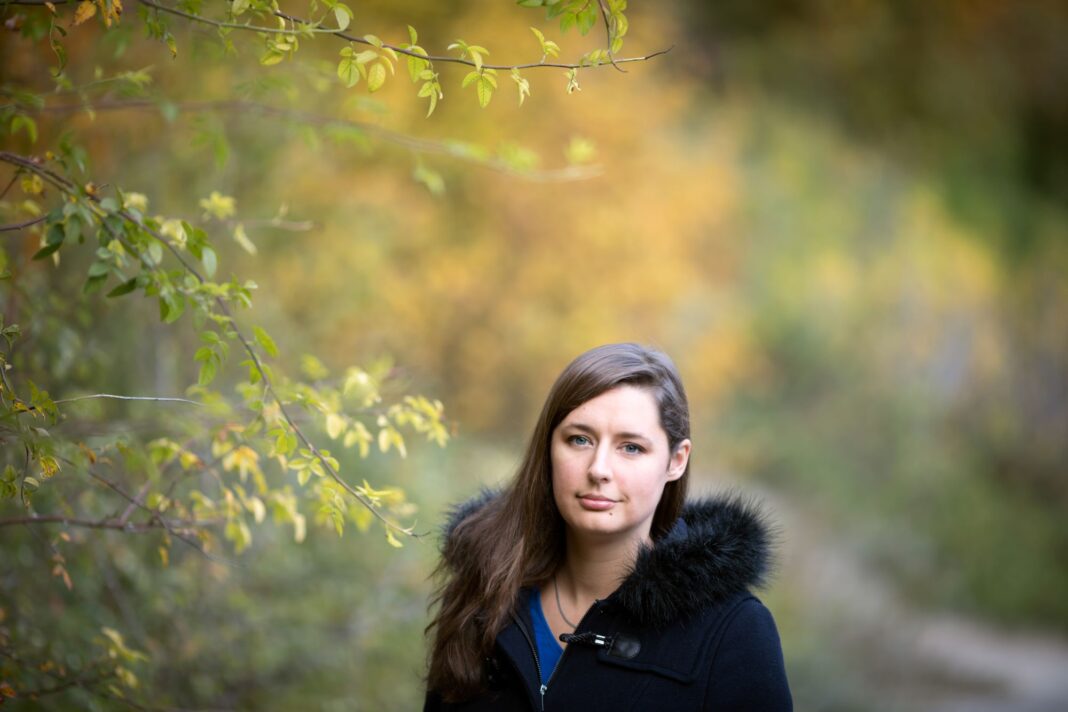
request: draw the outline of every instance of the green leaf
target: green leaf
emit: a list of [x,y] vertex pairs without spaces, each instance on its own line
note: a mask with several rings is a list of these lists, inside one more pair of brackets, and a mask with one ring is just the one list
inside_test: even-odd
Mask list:
[[337,71],[339,77],[345,84],[348,89],[354,86],[358,83],[360,77],[358,66],[351,57],[343,57],[339,63]]
[[104,275],[92,276],[88,278],[83,288],[83,294],[90,294],[96,291],[102,287],[107,278],[107,274]]
[[354,59],[357,64],[365,64],[374,60],[380,56],[378,52],[374,50],[365,50],[358,53],[354,56]]
[[577,22],[579,30],[582,35],[587,35],[596,23],[597,15],[596,3],[587,3],[586,8],[577,15]]
[[278,356],[278,350],[275,343],[265,330],[255,325],[253,328],[255,338],[264,350],[271,356],[277,358]]
[[419,81],[423,72],[428,69],[429,61],[417,57],[409,56],[407,62],[408,69],[410,77],[413,82]]
[[114,288],[109,292],[107,293],[106,297],[111,298],[122,296],[131,292],[137,288],[137,278],[135,277],[126,281]]
[[369,71],[367,81],[369,91],[374,92],[381,88],[384,85],[386,77],[386,70],[382,63],[377,63],[372,65]]
[[152,263],[157,265],[161,263],[163,258],[163,247],[161,243],[153,238],[153,241],[149,243],[147,250],[148,256]]
[[59,244],[47,245],[36,252],[32,257],[33,260],[39,260],[47,257],[58,250],[61,243]]
[[264,66],[271,66],[280,63],[285,57],[285,55],[279,52],[273,50],[269,50],[260,58],[260,64]]
[[161,320],[165,323],[172,323],[181,317],[185,309],[186,304],[183,295],[170,293],[160,298],[160,304]]
[[493,94],[494,86],[491,78],[483,74],[476,83],[476,89],[480,106],[484,108],[489,104]]
[[344,31],[350,24],[352,17],[352,11],[345,5],[340,3],[334,7],[334,12],[338,25],[339,30]]
[[36,122],[28,116],[22,115],[16,115],[12,120],[10,126],[10,132],[13,136],[20,128],[25,128],[26,132],[30,139],[31,143],[36,143],[37,139],[37,129]]
[[215,377],[217,370],[217,361],[213,358],[209,358],[202,361],[198,376],[198,385],[203,386],[210,384]]
[[46,234],[46,245],[60,245],[66,238],[66,232],[64,226],[58,223],[54,223],[49,228]]
[[206,273],[208,277],[213,277],[216,271],[217,265],[217,258],[216,254],[212,248],[205,246],[202,250],[201,259]]
[[437,102],[439,98],[439,93],[435,86],[433,91],[432,91],[429,97],[429,105],[428,110],[426,115],[428,118],[432,114],[436,107]]
[[256,367],[255,362],[251,359],[246,359],[239,364],[248,367],[248,377],[249,383],[254,384],[258,383],[260,381],[261,377],[260,371]]
[[408,24],[407,28],[409,32],[410,40],[411,45],[416,45],[418,37],[416,31],[414,27]]

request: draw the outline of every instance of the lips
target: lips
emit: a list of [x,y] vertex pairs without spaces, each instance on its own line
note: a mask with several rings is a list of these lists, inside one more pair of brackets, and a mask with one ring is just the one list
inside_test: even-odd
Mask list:
[[582,495],[578,497],[580,506],[590,511],[606,511],[614,507],[617,502],[610,498],[599,495],[591,494],[586,495]]

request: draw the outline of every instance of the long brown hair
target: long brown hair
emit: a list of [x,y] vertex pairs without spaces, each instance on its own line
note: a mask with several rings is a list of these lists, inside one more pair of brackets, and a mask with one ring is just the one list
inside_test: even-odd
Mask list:
[[[477,694],[482,688],[483,659],[493,650],[495,637],[506,625],[521,587],[542,584],[551,577],[563,560],[565,529],[553,499],[550,451],[551,435],[563,419],[578,406],[618,386],[629,385],[649,389],[658,404],[661,425],[667,435],[671,453],[690,435],[688,401],[675,365],[665,353],[631,343],[600,346],[580,355],[565,368],[550,390],[515,478],[501,493],[461,518],[447,535],[442,550],[442,559],[434,573],[440,580],[431,604],[441,604],[426,633],[434,635],[429,657],[428,687],[448,701],[459,701]],[[666,484],[653,519],[651,535],[654,540],[666,534],[681,512],[687,488],[689,464],[681,477]]]

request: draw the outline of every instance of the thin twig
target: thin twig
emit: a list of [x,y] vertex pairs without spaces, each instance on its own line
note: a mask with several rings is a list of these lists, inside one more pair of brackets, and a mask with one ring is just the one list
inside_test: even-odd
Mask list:
[[100,393],[57,400],[52,401],[56,404],[67,403],[84,400],[101,398],[131,401],[173,402],[185,403],[204,407],[204,403],[188,399],[175,397],[159,397],[137,396],[129,396],[113,394]]
[[263,218],[261,219],[228,219],[222,222],[229,227],[233,228],[240,224],[246,227],[266,227],[273,228],[285,231],[302,232],[308,231],[314,229],[316,225],[314,221],[289,221],[278,218]]
[[6,186],[2,192],[0,192],[0,199],[3,199],[7,194],[16,181],[18,177],[18,172],[16,172]]
[[151,0],[137,0],[142,4],[164,12],[195,21],[221,28],[236,29],[271,34],[296,35],[304,33],[327,34],[340,34],[340,29],[319,27],[312,23],[296,18],[292,18],[279,12],[272,13],[277,17],[284,18],[303,25],[301,29],[294,29],[276,28],[253,25],[246,23],[237,23],[215,20],[156,3]]
[[606,48],[609,59],[613,67],[618,71],[625,74],[627,71],[620,67],[614,56],[612,49],[612,43],[613,39],[611,25],[608,8],[605,0],[598,0],[600,10],[606,33],[607,40],[607,46]]
[[40,217],[25,221],[21,223],[4,225],[0,225],[0,232],[18,231],[36,224],[43,222],[47,219],[47,216],[42,216]]
[[[148,507],[139,501],[148,487],[150,483],[146,482],[136,497],[132,497],[116,484],[94,472],[87,469],[88,474],[113,490],[130,503],[123,515],[119,518],[118,523],[126,524],[132,509],[139,508],[151,515],[151,522],[158,522],[162,528],[210,560],[236,568],[241,568],[236,562],[210,553],[194,540],[187,537],[173,528],[174,523],[164,518],[159,511]],[[182,520],[191,521],[203,522],[208,526],[219,524],[221,520]]]

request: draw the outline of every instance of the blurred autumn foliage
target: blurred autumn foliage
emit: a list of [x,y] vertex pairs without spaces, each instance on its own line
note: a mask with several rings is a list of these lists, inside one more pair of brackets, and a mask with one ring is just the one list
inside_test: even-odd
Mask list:
[[[647,62],[579,70],[574,92],[563,69],[528,71],[530,94],[521,107],[506,72],[488,108],[460,84],[463,67],[440,67],[445,96],[429,119],[402,65],[378,92],[338,86],[336,44],[304,40],[296,59],[261,68],[256,52],[228,53],[206,29],[174,23],[177,58],[128,18],[108,32],[90,22],[70,30],[68,78],[82,87],[121,68],[145,72],[82,98],[71,89],[52,94],[47,43],[4,42],[5,92],[16,79],[63,108],[36,113],[37,144],[12,129],[3,145],[38,152],[70,135],[84,148],[95,177],[146,193],[159,213],[196,216],[212,191],[233,198],[236,216],[204,215],[217,237],[220,272],[259,283],[255,311],[294,370],[310,351],[332,372],[392,355],[394,378],[445,401],[454,442],[446,452],[416,450],[407,461],[345,459],[344,471],[404,488],[419,510],[419,530],[434,530],[446,505],[509,475],[550,381],[571,356],[598,343],[629,340],[655,344],[674,356],[684,374],[695,418],[695,490],[740,483],[820,522],[917,611],[944,611],[992,624],[1068,634],[1068,372],[1066,200],[1068,193],[1066,7],[1054,2],[848,3],[805,1],[688,3],[680,1],[632,6],[624,55],[674,49]],[[419,704],[424,604],[435,549],[430,540],[395,552],[377,538],[312,536],[301,546],[267,525],[238,564],[208,560],[188,550],[161,567],[156,542],[112,532],[71,531],[71,542],[0,528],[0,624],[15,586],[48,600],[56,619],[35,628],[36,641],[108,624],[150,656],[139,694],[166,707],[408,709]],[[196,377],[194,330],[161,328],[153,305],[79,297],[86,262],[74,255],[25,267],[24,289],[36,299],[34,369],[52,374],[52,395],[79,392],[179,395]],[[870,690],[898,688],[871,640],[854,650],[818,601],[806,600],[789,545],[782,576],[767,596],[780,620],[799,709],[872,709]],[[604,36],[563,33],[531,11],[491,2],[433,3],[406,1],[354,6],[353,26],[403,44],[410,23],[433,55],[459,36],[489,48],[488,62],[537,61],[536,22],[569,58],[604,45]],[[157,433],[168,420],[156,405],[131,410],[100,406],[87,420]],[[9,262],[25,264],[41,244],[24,231],[4,240]],[[57,545],[65,554],[71,590],[41,568]],[[923,681],[885,702],[885,710],[927,699]]]

